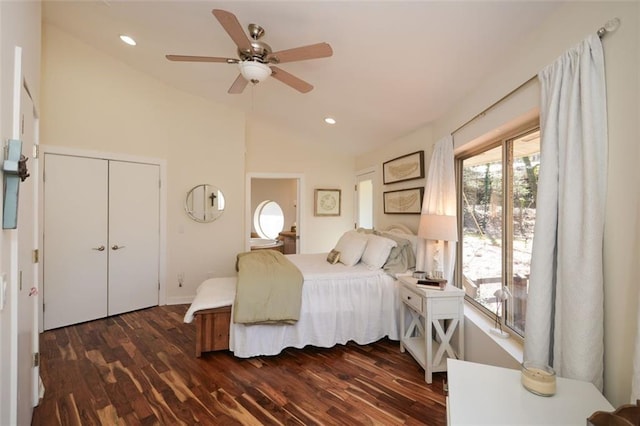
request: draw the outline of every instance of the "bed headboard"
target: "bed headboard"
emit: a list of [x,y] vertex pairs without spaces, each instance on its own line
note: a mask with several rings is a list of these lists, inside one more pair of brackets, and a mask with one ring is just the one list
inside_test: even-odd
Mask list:
[[387,228],[383,230],[387,232],[392,232],[400,234],[416,235],[415,234],[410,228],[409,229],[406,225],[398,223],[397,224],[393,224],[387,227]]

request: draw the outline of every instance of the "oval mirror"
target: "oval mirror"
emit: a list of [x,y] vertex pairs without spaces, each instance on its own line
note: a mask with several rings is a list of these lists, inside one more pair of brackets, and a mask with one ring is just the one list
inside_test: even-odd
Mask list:
[[212,222],[221,216],[224,211],[225,205],[225,200],[222,191],[213,185],[207,184],[202,184],[194,187],[188,192],[185,203],[185,212],[194,220],[203,223]]

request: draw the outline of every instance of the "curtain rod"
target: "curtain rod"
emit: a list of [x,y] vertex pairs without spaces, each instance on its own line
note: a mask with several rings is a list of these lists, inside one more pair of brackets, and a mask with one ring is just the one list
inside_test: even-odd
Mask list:
[[[451,136],[456,133],[476,119],[480,117],[485,115],[488,111],[526,85],[532,81],[537,78],[537,74],[536,74],[524,82],[493,103],[482,111],[471,118],[451,132]],[[607,34],[616,31],[620,25],[620,19],[616,17],[606,22],[603,26],[599,28],[596,32],[599,38],[603,38]]]

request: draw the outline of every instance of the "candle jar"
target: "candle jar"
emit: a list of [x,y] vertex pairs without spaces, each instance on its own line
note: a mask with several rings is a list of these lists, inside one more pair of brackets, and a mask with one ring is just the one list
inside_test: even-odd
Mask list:
[[555,394],[556,390],[556,378],[555,371],[550,366],[538,362],[526,361],[522,364],[521,375],[521,383],[527,390],[537,395],[544,396],[551,396]]

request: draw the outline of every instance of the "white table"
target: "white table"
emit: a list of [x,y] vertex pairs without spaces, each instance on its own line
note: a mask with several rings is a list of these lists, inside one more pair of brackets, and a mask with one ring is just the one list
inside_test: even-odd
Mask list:
[[[399,279],[402,285],[400,291],[403,304],[401,315],[401,333],[400,348],[401,352],[408,351],[425,370],[425,379],[426,383],[432,383],[432,373],[437,372],[447,371],[447,357],[464,359],[464,290],[448,285],[444,290],[425,289],[416,286],[417,279],[406,275],[399,275]],[[452,346],[454,333],[457,329],[457,346]],[[409,324],[405,324],[407,315],[411,320]]]
[[592,383],[557,377],[556,394],[550,397],[543,397],[532,394],[520,384],[520,371],[464,361],[448,359],[448,378],[449,394],[447,404],[448,426],[475,425],[558,425],[567,426],[574,425],[585,426],[587,418],[596,411],[613,411],[614,409]]

